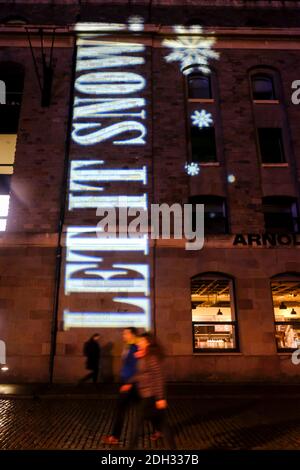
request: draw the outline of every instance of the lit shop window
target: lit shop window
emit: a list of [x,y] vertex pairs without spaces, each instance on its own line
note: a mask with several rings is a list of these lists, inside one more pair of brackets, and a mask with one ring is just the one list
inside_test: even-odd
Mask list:
[[256,74],[251,77],[252,87],[252,92],[253,100],[258,101],[268,101],[276,99],[273,77],[263,74]]
[[194,231],[196,228],[196,204],[204,204],[204,234],[225,234],[229,231],[226,205],[226,201],[223,197],[217,196],[204,196],[200,195],[198,196],[193,196],[189,198],[189,204],[192,204],[192,226]]
[[287,277],[286,279],[280,278],[272,280],[271,284],[274,312],[275,320],[276,336],[277,348],[281,351],[288,351],[300,348],[300,276],[297,278]]
[[20,109],[22,96],[23,84],[23,71],[18,64],[6,63],[0,63],[0,82],[2,85],[2,90],[0,103],[0,231],[6,230],[9,207],[10,187],[11,177],[13,173],[13,166],[14,162]]
[[285,197],[275,196],[273,197],[267,197],[263,198],[263,208],[265,224],[265,231],[271,233],[299,233],[299,218],[297,202],[294,198],[290,197]]
[[201,276],[192,277],[191,286],[192,318],[193,328],[193,340],[194,352],[228,352],[237,350],[237,325],[235,319],[233,287],[233,281],[223,276]]
[[16,141],[16,134],[0,134],[0,231],[5,231],[9,207],[10,182],[11,176],[13,172],[13,167],[15,151]]
[[285,163],[286,159],[285,158],[284,148],[282,134],[282,130],[279,128],[257,128],[259,145],[260,152],[261,162],[267,164]]

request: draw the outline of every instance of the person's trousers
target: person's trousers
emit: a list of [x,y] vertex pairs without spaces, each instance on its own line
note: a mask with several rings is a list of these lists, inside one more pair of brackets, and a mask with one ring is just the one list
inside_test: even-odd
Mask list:
[[128,392],[119,392],[119,395],[117,405],[117,409],[116,416],[112,432],[112,434],[115,438],[120,439],[121,434],[124,422],[125,415],[127,410],[130,406],[138,401],[138,396],[135,384],[134,384]]
[[128,449],[132,450],[136,448],[138,443],[138,439],[143,430],[143,424],[146,419],[150,420],[155,431],[161,432],[164,438],[169,449],[175,450],[176,446],[174,438],[170,428],[167,421],[167,415],[165,409],[161,410],[156,409],[155,404],[155,397],[150,397],[148,398],[141,398],[139,402],[137,407],[136,414],[132,431],[130,435],[129,440]]

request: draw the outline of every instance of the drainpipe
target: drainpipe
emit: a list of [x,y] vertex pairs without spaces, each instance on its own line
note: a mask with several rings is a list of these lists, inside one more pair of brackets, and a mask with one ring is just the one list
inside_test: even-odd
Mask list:
[[58,227],[58,240],[56,250],[55,284],[54,290],[53,310],[51,332],[51,343],[49,365],[49,383],[53,384],[54,364],[56,352],[56,345],[58,326],[59,293],[60,288],[62,261],[62,233],[66,209],[66,205],[68,181],[69,159],[69,155],[71,139],[71,135],[73,111],[73,106],[74,84],[76,64],[76,57],[77,49],[76,42],[73,46],[72,66],[71,81],[69,95],[68,118],[66,139],[64,161],[64,170],[63,174],[60,199],[61,201],[60,213]]

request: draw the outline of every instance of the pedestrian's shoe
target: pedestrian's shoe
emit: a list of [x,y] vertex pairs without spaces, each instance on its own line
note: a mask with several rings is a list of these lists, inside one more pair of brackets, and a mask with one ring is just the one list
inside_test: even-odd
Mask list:
[[121,442],[118,439],[111,435],[110,436],[106,436],[102,439],[102,443],[112,445],[117,445]]
[[156,431],[150,436],[150,440],[152,441],[156,441],[162,437],[163,436],[161,432],[157,431]]

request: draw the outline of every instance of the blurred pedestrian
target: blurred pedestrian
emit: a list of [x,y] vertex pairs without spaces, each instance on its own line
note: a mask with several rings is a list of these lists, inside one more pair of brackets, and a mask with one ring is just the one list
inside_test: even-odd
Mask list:
[[[129,327],[124,329],[122,334],[124,345],[122,356],[122,363],[120,375],[120,379],[122,384],[129,382],[136,372],[137,359],[135,355],[137,351],[137,329],[134,327]],[[134,383],[133,385],[129,390],[125,391],[121,387],[118,399],[117,412],[111,435],[104,437],[103,442],[107,444],[115,445],[119,443],[120,438],[124,422],[125,415],[127,410],[131,405],[133,403],[137,401],[137,391]]]
[[98,379],[100,365],[101,355],[101,348],[98,342],[100,337],[99,333],[94,333],[88,341],[85,342],[83,349],[83,353],[86,358],[86,369],[90,371],[86,376],[79,380],[79,384],[86,382],[91,379],[95,385]]
[[167,406],[165,384],[162,368],[162,364],[163,354],[153,335],[149,333],[144,333],[139,337],[138,346],[138,351],[136,355],[138,358],[136,374],[131,378],[128,384],[124,384],[121,390],[128,393],[135,382],[140,397],[133,429],[129,439],[128,449],[134,449],[137,445],[139,434],[142,430],[145,418],[151,420],[154,432],[151,437],[152,440],[156,440],[162,437],[166,439],[167,444],[170,449],[176,449],[175,441],[167,422]]

